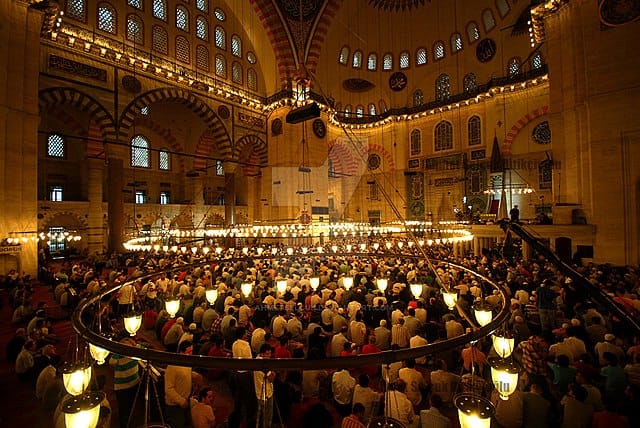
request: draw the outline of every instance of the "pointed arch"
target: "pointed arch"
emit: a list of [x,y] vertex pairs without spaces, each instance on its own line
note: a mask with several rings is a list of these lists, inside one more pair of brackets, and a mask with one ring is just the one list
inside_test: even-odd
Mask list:
[[[160,88],[143,94],[134,99],[124,110],[120,118],[119,134],[121,139],[126,139],[129,130],[140,113],[141,109],[154,103],[161,101],[174,101],[183,105],[200,117],[207,127],[207,131],[215,141],[215,145],[223,157],[228,158],[231,154],[231,140],[225,126],[215,112],[201,99],[191,92],[180,88]],[[206,159],[194,158],[194,169],[203,168],[206,163]],[[201,146],[200,141],[196,150],[196,155],[200,154]]]
[[[260,168],[268,166],[268,149],[266,143],[261,138],[256,135],[246,135],[236,142],[233,149],[233,160],[245,162],[252,165],[242,165],[244,174],[246,176],[256,176],[260,174]],[[243,153],[245,153],[249,152],[248,156],[245,155],[243,160]]]
[[[134,121],[136,128],[141,127],[147,128],[164,139],[164,143],[171,148],[172,151],[177,152],[183,152],[183,147],[172,134],[170,129],[163,126],[159,123],[147,117],[142,116],[136,118]],[[175,160],[171,163],[178,164],[178,169],[181,173],[185,171],[184,156],[174,156],[173,159]]]
[[54,211],[49,213],[45,211],[43,219],[38,222],[42,224],[41,229],[47,230],[49,226],[56,226],[55,222],[65,218],[67,225],[69,219],[76,222],[78,226],[78,231],[85,230],[89,229],[88,220],[83,216],[76,212],[68,211]]
[[548,113],[549,109],[549,105],[543,105],[541,108],[537,108],[526,114],[516,121],[516,122],[508,131],[505,139],[502,144],[501,151],[503,154],[507,154],[511,153],[511,146],[515,138],[522,129],[530,122],[539,117]]

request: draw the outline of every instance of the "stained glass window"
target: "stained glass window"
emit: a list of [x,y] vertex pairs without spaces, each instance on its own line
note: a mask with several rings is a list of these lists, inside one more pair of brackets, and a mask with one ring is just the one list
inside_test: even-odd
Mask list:
[[129,6],[139,9],[142,9],[143,7],[143,0],[128,0],[127,2]]
[[457,52],[461,50],[462,50],[463,46],[462,38],[460,34],[458,33],[454,33],[451,38],[451,48],[452,52]]
[[419,89],[418,89],[414,91],[413,96],[413,106],[415,107],[420,106],[424,103],[424,99],[423,92]]
[[469,146],[477,145],[481,145],[481,121],[479,116],[472,116],[468,121],[468,142]]
[[436,125],[434,138],[435,144],[434,151],[440,151],[453,149],[453,128],[451,123],[447,121],[441,121]]
[[383,70],[392,70],[393,66],[393,58],[391,54],[389,53],[388,53],[383,56]]
[[221,55],[216,55],[215,62],[215,74],[219,77],[225,78],[227,77],[226,66],[226,62],[225,58]]
[[463,80],[464,92],[467,93],[473,93],[477,90],[477,86],[476,75],[473,73],[469,73],[464,76]]
[[349,49],[347,46],[343,46],[340,52],[339,59],[339,63],[343,65],[347,65],[348,61],[349,53]]
[[209,52],[206,46],[202,45],[198,45],[196,49],[196,66],[200,69],[205,71],[209,71]]
[[99,30],[114,34],[116,34],[117,30],[117,17],[115,9],[110,4],[106,3],[102,3],[98,6],[97,13],[97,24]]
[[189,31],[189,14],[186,8],[182,6],[177,6],[176,9],[176,27],[180,29],[185,31]]
[[542,67],[543,66],[543,62],[542,55],[539,53],[537,53],[532,57],[531,62],[531,68],[534,69],[538,69]]
[[411,156],[419,155],[421,152],[421,134],[420,130],[416,129],[415,129],[411,131],[410,138],[410,152]]
[[471,44],[476,41],[479,40],[480,36],[478,27],[476,23],[474,22],[470,22],[467,26],[467,34],[470,45]]
[[171,155],[168,151],[162,150],[160,151],[159,152],[159,169],[162,170],[170,170],[171,168]]
[[252,52],[251,51],[247,52],[247,61],[251,64],[255,64],[257,61],[256,55]]
[[362,118],[364,114],[364,107],[361,105],[357,105],[356,108],[356,115],[358,118]]
[[451,88],[450,77],[446,74],[441,74],[436,81],[436,97],[435,97],[437,101],[445,101],[449,99],[451,95],[450,88]]
[[253,69],[248,69],[247,76],[247,85],[249,89],[256,91],[257,89],[257,74],[255,70]]
[[445,50],[443,41],[439,41],[434,44],[434,50],[433,48],[434,54],[434,59],[437,60],[444,58],[445,54]]
[[232,69],[232,82],[237,83],[241,84],[242,83],[243,75],[242,67],[240,63],[238,62],[233,62]]
[[242,58],[242,43],[240,37],[237,35],[233,35],[231,41],[231,49],[232,55]]
[[509,60],[508,65],[508,75],[511,77],[517,75],[520,71],[520,60],[518,57],[514,57]]
[[353,56],[352,67],[355,68],[360,68],[362,65],[362,52],[360,51],[356,51]]
[[204,40],[208,40],[208,23],[204,17],[200,16],[199,15],[196,19],[196,36],[200,39]]
[[150,157],[149,142],[143,135],[137,135],[132,138],[131,143],[131,166],[136,167],[141,167],[148,168],[150,165]]
[[377,55],[374,53],[370,53],[368,57],[367,64],[367,69],[371,71],[375,71],[377,68]]
[[216,47],[220,48],[221,49],[226,50],[226,34],[225,30],[221,26],[217,26],[215,29],[215,41]]
[[374,116],[377,114],[376,111],[376,107],[374,103],[370,103],[368,107],[370,116],[371,115]]

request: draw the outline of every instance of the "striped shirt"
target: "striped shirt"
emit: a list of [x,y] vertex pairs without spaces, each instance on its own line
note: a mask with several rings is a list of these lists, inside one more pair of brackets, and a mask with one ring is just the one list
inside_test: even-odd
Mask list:
[[110,359],[110,365],[114,366],[114,390],[124,390],[136,386],[139,381],[139,377],[138,364],[137,360],[132,359],[128,357],[117,354],[113,354]]
[[365,428],[365,425],[353,414],[346,417],[342,420],[341,428]]

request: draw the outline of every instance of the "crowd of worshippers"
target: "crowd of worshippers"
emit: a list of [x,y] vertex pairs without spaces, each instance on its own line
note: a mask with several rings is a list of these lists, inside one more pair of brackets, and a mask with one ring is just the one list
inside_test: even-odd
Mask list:
[[[561,427],[640,426],[636,410],[640,400],[640,344],[634,332],[620,320],[590,302],[587,295],[546,260],[507,260],[488,253],[480,257],[455,257],[444,245],[431,249],[430,253],[478,272],[505,287],[510,299],[504,303],[500,294],[466,272],[437,263],[434,273],[423,260],[322,255],[293,259],[204,260],[200,267],[179,269],[180,265],[195,261],[191,255],[132,254],[122,267],[115,266],[103,272],[88,263],[72,266],[83,279],[76,287],[79,297],[97,293],[115,284],[124,284],[116,294],[107,296],[101,308],[103,331],[126,337],[119,319],[133,308],[143,309],[143,333],[166,351],[234,358],[295,358],[314,359],[351,356],[420,346],[460,336],[471,327],[460,312],[471,314],[471,306],[482,299],[497,311],[504,304],[511,306],[507,326],[517,341],[513,357],[522,367],[519,388],[506,400],[501,400],[491,381],[488,359],[496,356],[489,337],[465,347],[406,361],[358,369],[290,371],[279,373],[231,372],[217,369],[201,373],[208,381],[227,380],[236,404],[228,425],[333,426],[358,427],[381,415],[392,417],[409,426],[457,426],[453,398],[459,392],[473,392],[492,400],[496,407],[495,424],[504,427]],[[588,265],[576,269],[605,292],[630,315],[637,318],[640,302],[636,296],[640,285],[636,268]],[[194,368],[165,383],[166,411],[176,426],[186,426],[189,417],[188,406],[193,386],[202,384]],[[459,292],[458,307],[451,312],[443,303],[438,282],[446,284]],[[175,295],[183,300],[178,314],[172,319],[164,308],[163,298]],[[211,305],[204,298],[207,287],[217,287],[218,299]],[[422,295],[416,300],[411,293],[409,283],[424,283]],[[389,285],[384,293],[376,288],[375,277],[388,277]],[[171,267],[178,269],[135,281],[152,270]],[[277,279],[287,280],[286,292],[279,294],[275,288]],[[241,292],[241,283],[251,282],[254,288],[246,298]],[[320,288],[313,292],[310,281],[312,274],[320,277]],[[344,289],[344,276],[354,277],[354,286]]]

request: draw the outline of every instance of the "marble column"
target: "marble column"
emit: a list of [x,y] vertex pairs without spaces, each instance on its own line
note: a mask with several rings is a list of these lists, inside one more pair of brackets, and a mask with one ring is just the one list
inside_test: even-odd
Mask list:
[[88,159],[88,193],[89,207],[87,221],[88,221],[87,240],[87,246],[88,254],[91,255],[103,252],[104,233],[103,208],[103,189],[104,161],[100,159]]
[[108,160],[108,231],[109,235],[108,244],[108,252],[117,252],[122,251],[123,246],[124,224],[124,207],[123,190],[124,186],[123,175],[123,159],[113,158]]

